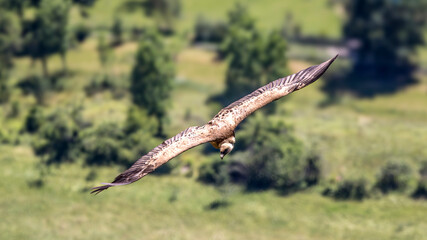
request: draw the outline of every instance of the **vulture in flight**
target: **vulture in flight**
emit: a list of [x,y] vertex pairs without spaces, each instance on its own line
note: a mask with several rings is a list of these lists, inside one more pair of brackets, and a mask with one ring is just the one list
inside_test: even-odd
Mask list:
[[292,75],[273,81],[225,107],[211,120],[206,125],[190,127],[173,137],[163,142],[138,160],[128,169],[116,177],[112,183],[104,183],[104,185],[92,188],[92,193],[97,194],[110,187],[129,184],[135,182],[170,160],[183,152],[201,144],[209,142],[216,148],[219,149],[221,159],[226,155],[232,151],[235,141],[235,135],[234,131],[238,124],[255,111],[272,102],[284,96],[300,89],[312,83],[322,76],[338,55],[318,65],[310,67]]

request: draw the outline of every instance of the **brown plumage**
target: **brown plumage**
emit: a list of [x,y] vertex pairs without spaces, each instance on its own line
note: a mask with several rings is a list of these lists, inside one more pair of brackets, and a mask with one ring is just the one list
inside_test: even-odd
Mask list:
[[98,193],[109,188],[114,186],[130,184],[138,180],[181,153],[198,145],[209,142],[215,147],[220,149],[221,159],[232,150],[235,142],[234,131],[238,124],[253,112],[271,102],[300,89],[316,81],[328,68],[337,57],[338,55],[316,66],[312,66],[297,73],[286,77],[275,80],[227,106],[220,111],[216,116],[205,125],[190,127],[177,135],[165,141],[135,162],[131,167],[116,177],[112,183],[106,183],[101,186],[93,188],[92,193]]

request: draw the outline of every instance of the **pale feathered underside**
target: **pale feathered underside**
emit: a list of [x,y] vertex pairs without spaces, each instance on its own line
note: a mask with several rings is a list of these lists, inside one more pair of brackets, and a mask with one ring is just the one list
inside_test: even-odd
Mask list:
[[232,130],[244,119],[259,108],[292,92],[300,89],[316,81],[328,68],[337,57],[338,55],[321,64],[307,68],[297,73],[271,82],[229,105],[220,111],[208,124],[198,127],[191,127],[171,138],[165,141],[135,162],[131,167],[116,177],[112,183],[105,183],[101,186],[93,188],[92,193],[96,194],[113,186],[124,185],[132,183],[138,180],[181,153],[187,150],[203,143],[219,140],[228,134],[223,132]]

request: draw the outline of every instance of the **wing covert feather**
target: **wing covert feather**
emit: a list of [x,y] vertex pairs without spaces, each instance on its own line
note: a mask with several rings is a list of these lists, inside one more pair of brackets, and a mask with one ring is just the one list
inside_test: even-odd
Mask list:
[[288,94],[298,90],[314,82],[322,76],[333,62],[338,56],[338,55],[318,65],[312,66],[289,76],[275,80],[238,100],[232,103],[220,111],[210,122],[217,122],[226,121],[233,124],[233,129],[248,116],[255,111],[271,102],[276,100]]
[[215,140],[211,137],[215,134],[210,134],[212,131],[212,127],[208,125],[204,125],[199,127],[190,127],[173,137],[163,142],[138,160],[129,168],[116,177],[112,183],[103,183],[104,185],[92,188],[92,193],[97,194],[110,187],[129,184],[134,182],[140,179],[160,166],[181,153],[189,149],[204,143]]

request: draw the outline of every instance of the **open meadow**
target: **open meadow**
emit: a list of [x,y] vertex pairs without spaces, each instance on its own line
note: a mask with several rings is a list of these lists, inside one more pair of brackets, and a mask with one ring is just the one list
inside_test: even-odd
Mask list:
[[[191,164],[192,174],[182,174],[178,168],[167,174],[149,175],[133,185],[114,188],[97,195],[90,195],[90,188],[111,180],[125,168],[117,165],[87,166],[80,154],[74,162],[44,167],[40,162],[41,157],[33,152],[33,146],[39,139],[23,130],[28,113],[37,100],[32,94],[26,95],[17,86],[26,76],[41,74],[41,64],[27,56],[15,57],[8,83],[12,88],[12,94],[8,104],[0,105],[0,141],[6,135],[0,145],[0,217],[0,239],[210,239],[376,239],[427,239],[427,200],[410,198],[417,185],[420,163],[427,160],[427,75],[422,70],[416,73],[417,82],[394,93],[382,94],[367,98],[347,96],[331,104],[324,104],[329,99],[321,87],[325,84],[322,78],[314,84],[278,101],[277,113],[272,117],[291,125],[295,134],[307,148],[320,154],[321,180],[317,185],[284,196],[274,190],[248,192],[235,185],[220,188],[197,181],[199,168],[203,163],[219,157],[218,152],[209,152],[202,145],[188,151],[171,161]],[[118,96],[112,91],[103,91],[88,97],[84,90],[94,75],[104,71],[114,76],[117,86],[129,88],[129,76],[135,61],[138,42],[130,39],[130,29],[136,26],[154,25],[153,20],[143,15],[141,11],[129,12],[118,11],[120,1],[98,0],[88,11],[89,19],[84,19],[76,6],[70,11],[70,26],[76,25],[83,21],[94,31],[86,40],[67,51],[68,74],[60,78],[58,85],[60,90],[48,92],[43,107],[45,115],[66,109],[80,108],[82,120],[98,127],[109,121],[123,127],[132,99],[128,90]],[[177,20],[177,34],[167,38],[168,47],[172,49],[176,75],[174,79],[164,131],[169,138],[190,126],[201,125],[210,120],[221,107],[208,101],[211,97],[224,91],[228,60],[218,60],[215,50],[189,43],[196,18],[200,15],[213,19],[226,19],[227,13],[234,5],[233,1],[208,1],[182,0],[182,17]],[[326,0],[294,1],[250,1],[245,1],[260,30],[266,33],[282,24],[286,12],[291,12],[305,34],[328,37],[334,39],[340,38],[343,14],[340,8]],[[343,179],[363,178],[368,181],[368,188],[372,188],[383,166],[390,161],[405,162],[411,169],[412,176],[406,189],[388,194],[374,192],[364,200],[338,200],[322,195],[325,189],[338,183]],[[120,16],[126,29],[125,42],[112,50],[112,59],[107,69],[100,64],[98,53],[98,36],[109,30],[115,16]],[[288,59],[288,69],[293,73],[320,62],[297,59]],[[55,55],[48,58],[50,73],[60,72],[62,67],[61,57]],[[426,69],[426,45],[419,48],[421,67]],[[19,110],[12,118],[13,104],[18,105]],[[217,202],[227,202],[226,206],[212,207]],[[328,72],[340,71],[333,64]],[[239,130],[235,137],[239,142]]]

